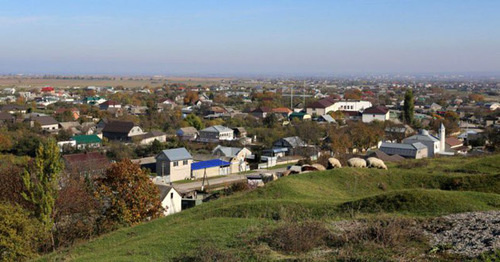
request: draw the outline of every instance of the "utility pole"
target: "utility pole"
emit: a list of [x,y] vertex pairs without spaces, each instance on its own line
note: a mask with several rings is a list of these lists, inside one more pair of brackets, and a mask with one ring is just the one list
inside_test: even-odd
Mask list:
[[291,86],[290,88],[291,96],[290,94],[291,99],[290,97],[290,104],[291,102],[290,106],[292,111],[293,111],[293,86]]

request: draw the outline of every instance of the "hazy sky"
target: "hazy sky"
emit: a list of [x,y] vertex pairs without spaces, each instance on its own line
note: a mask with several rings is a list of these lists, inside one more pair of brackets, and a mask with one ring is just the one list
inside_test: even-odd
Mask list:
[[500,72],[500,0],[383,0],[375,1],[337,0],[321,1],[235,0],[221,1],[199,0],[154,1],[68,0],[0,0],[0,73],[135,74],[231,74],[282,73],[321,74],[398,72]]

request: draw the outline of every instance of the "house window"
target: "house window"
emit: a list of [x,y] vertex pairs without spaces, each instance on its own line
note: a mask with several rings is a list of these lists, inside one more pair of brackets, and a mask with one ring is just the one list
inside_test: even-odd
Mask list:
[[174,195],[172,192],[170,195],[172,200]]
[[188,160],[183,160],[183,165],[188,165]]
[[177,167],[179,165],[178,161],[174,161],[173,164],[174,167]]

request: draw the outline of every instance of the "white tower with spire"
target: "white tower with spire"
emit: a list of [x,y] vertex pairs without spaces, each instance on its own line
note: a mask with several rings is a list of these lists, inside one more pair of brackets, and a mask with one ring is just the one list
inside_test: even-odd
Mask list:
[[445,152],[445,141],[446,133],[445,128],[443,124],[442,122],[439,131],[440,147],[440,152]]

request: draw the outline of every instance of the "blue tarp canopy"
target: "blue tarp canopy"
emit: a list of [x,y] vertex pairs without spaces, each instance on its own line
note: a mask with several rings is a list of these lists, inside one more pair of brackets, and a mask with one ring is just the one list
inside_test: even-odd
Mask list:
[[221,166],[229,166],[231,162],[227,162],[219,159],[212,159],[214,160],[201,161],[194,163],[191,164],[191,169],[194,170],[204,169],[209,168]]

